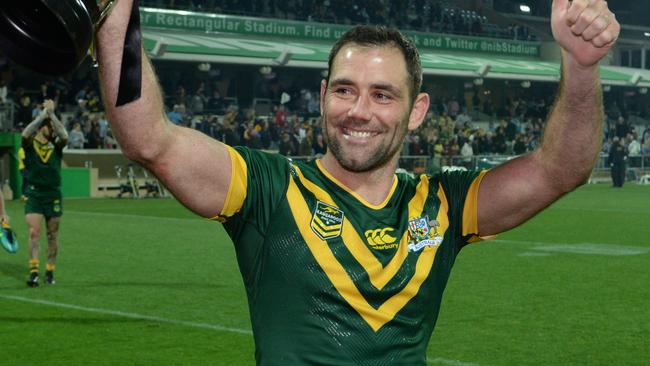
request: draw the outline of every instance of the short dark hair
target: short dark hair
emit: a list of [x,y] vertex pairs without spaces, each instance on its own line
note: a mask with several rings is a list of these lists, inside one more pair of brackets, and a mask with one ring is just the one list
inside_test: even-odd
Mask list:
[[47,127],[52,128],[52,122],[50,117],[46,117],[41,121],[39,125],[39,129],[45,126],[49,126]]
[[[332,48],[329,55],[328,64],[328,70],[332,70],[333,61],[341,49],[348,44],[356,44],[362,46],[393,46],[400,50],[405,60],[408,74],[411,84],[411,99],[413,102],[420,91],[422,80],[422,71],[420,59],[418,51],[413,42],[402,34],[399,30],[382,26],[360,25],[352,28],[342,35]],[[326,80],[329,85],[329,72]]]

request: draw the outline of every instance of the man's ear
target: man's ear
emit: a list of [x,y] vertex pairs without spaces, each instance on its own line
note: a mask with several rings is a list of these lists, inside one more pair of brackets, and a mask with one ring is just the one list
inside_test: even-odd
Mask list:
[[320,94],[320,113],[321,117],[323,116],[323,112],[324,108],[323,107],[325,95],[327,87],[327,81],[326,79],[322,79],[321,83]]
[[423,122],[429,109],[430,101],[430,96],[426,93],[420,93],[416,98],[411,110],[409,118],[408,129],[413,130],[417,129]]

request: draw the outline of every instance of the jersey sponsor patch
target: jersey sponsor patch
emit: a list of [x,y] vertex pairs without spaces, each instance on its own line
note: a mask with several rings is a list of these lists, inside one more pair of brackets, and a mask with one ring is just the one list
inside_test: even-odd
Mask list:
[[365,231],[366,240],[373,249],[382,250],[398,248],[399,244],[396,237],[389,234],[395,230],[389,227],[385,227],[387,228],[383,228]]
[[341,235],[343,221],[344,219],[344,212],[333,206],[324,203],[320,201],[318,201],[310,224],[311,228],[322,240],[326,240],[338,237]]
[[410,219],[408,224],[409,230],[408,247],[410,252],[416,252],[427,246],[438,246],[443,242],[443,237],[438,232],[438,228],[440,227],[440,223],[436,220],[429,220],[428,216],[427,216]]

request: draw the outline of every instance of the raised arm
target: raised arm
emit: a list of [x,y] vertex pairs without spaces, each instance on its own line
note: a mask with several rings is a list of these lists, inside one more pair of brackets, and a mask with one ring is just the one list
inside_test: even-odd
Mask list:
[[100,79],[105,106],[112,130],[120,145],[125,156],[138,162],[158,177],[180,202],[193,211],[205,217],[211,217],[220,213],[226,197],[231,175],[231,164],[226,146],[194,130],[177,126],[171,123],[164,113],[160,88],[151,64],[143,51],[142,80],[142,94],[138,100],[119,107],[115,107],[117,96],[124,39],[132,5],[132,0],[120,0],[100,28],[97,35]]
[[56,142],[58,146],[62,147],[66,145],[68,141],[68,134],[63,123],[59,120],[54,111],[54,101],[50,100],[46,100],[44,103],[44,110],[50,119],[54,135],[58,138],[57,142]]
[[551,21],[554,37],[562,48],[562,73],[559,90],[546,125],[543,140],[539,148],[530,154],[517,158],[490,171],[486,174],[479,188],[478,209],[479,234],[483,236],[499,233],[512,228],[524,222],[565,194],[586,182],[596,161],[602,140],[603,110],[598,61],[605,56],[618,37],[620,26],[604,0],[554,0]]

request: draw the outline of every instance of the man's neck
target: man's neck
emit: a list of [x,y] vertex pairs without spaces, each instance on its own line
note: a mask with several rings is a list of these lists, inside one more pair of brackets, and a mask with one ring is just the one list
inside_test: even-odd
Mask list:
[[379,205],[385,201],[391,191],[394,182],[397,163],[397,157],[381,167],[367,172],[353,172],[348,170],[341,166],[337,159],[328,151],[320,161],[323,168],[342,185],[354,192],[371,205]]

